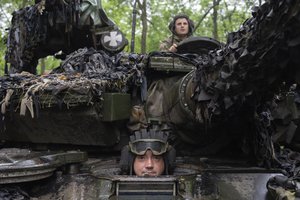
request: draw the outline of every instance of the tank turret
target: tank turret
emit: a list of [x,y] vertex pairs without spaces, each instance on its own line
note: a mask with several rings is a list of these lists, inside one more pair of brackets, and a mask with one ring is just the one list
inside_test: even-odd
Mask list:
[[[159,198],[198,199],[202,198],[225,199],[264,199],[268,190],[270,195],[279,195],[277,191],[283,191],[295,196],[300,193],[297,187],[299,154],[286,148],[282,145],[292,144],[298,131],[297,87],[293,84],[298,81],[298,60],[295,56],[299,50],[299,11],[300,3],[296,1],[269,1],[253,13],[253,17],[245,22],[239,31],[230,34],[227,44],[222,44],[210,38],[197,37],[178,45],[179,53],[155,52],[143,55],[121,52],[123,45],[113,23],[105,14],[99,0],[97,5],[89,1],[36,1],[35,5],[15,12],[8,42],[7,61],[10,65],[9,73],[0,78],[1,117],[0,122],[2,147],[0,153],[0,195],[14,197],[46,199],[72,198],[80,196],[84,199],[143,198],[155,197]],[[141,130],[145,133],[169,132],[168,142],[177,152],[173,174],[160,177],[139,177],[120,174],[119,155],[121,148],[128,144],[129,136]],[[60,49],[67,54],[61,64],[49,74],[40,76],[34,74],[36,60],[45,55],[52,54]],[[25,24],[34,28],[20,31],[29,31],[17,40],[19,30],[24,24],[24,20],[33,22]],[[61,19],[52,17],[63,10],[70,10]],[[77,37],[84,37],[83,44],[71,42]],[[62,26],[67,34],[60,35]],[[31,44],[30,36],[38,39]],[[284,144],[282,140],[283,135],[288,134]],[[51,44],[59,37],[58,44]]]

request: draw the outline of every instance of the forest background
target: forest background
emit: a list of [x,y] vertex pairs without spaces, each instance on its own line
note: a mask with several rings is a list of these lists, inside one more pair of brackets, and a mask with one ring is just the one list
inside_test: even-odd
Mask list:
[[[102,0],[102,6],[110,19],[114,21],[128,40],[129,44],[123,51],[131,52],[132,20],[133,10],[136,1],[136,8],[135,12],[137,17],[135,35],[135,47],[134,52],[139,53],[148,53],[157,50],[159,45],[160,41],[166,38],[171,34],[167,27],[173,16],[179,13],[185,13],[195,22],[195,36],[207,36],[218,40],[222,42],[226,42],[226,37],[228,33],[238,30],[245,20],[251,16],[251,9],[255,6],[261,5],[264,1],[260,0],[174,0]],[[4,75],[4,68],[5,62],[4,58],[6,49],[6,40],[12,15],[12,12],[26,6],[34,4],[34,0],[0,0],[0,75]],[[39,60],[38,73],[42,73],[46,70],[50,70],[60,65],[60,60],[56,60],[53,56],[49,56]]]

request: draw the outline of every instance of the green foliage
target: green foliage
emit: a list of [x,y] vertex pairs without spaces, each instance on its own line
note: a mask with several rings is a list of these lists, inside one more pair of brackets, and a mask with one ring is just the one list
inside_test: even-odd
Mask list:
[[[157,50],[159,45],[160,41],[166,38],[171,34],[167,27],[173,16],[179,13],[184,13],[190,16],[190,17],[196,24],[203,17],[212,5],[212,0],[196,0],[192,1],[190,0],[182,1],[174,0],[164,1],[148,0],[147,21],[148,19],[147,46],[147,52],[149,52]],[[247,3],[237,0],[230,0],[224,1],[221,0],[218,9],[218,31],[219,39],[224,42],[226,41],[226,37],[228,33],[237,30],[240,26],[250,15],[250,9],[257,1],[247,1]],[[128,0],[102,0],[102,4],[109,17],[114,20],[119,27],[125,34],[130,43],[131,39],[132,11],[132,6],[134,1]],[[197,36],[205,36],[212,37],[213,28],[212,23],[212,10],[210,10],[194,34]],[[141,33],[142,27],[139,19],[141,11],[138,11],[136,30],[135,44],[136,46],[135,51],[140,53],[141,46],[140,48]],[[124,50],[129,51],[129,47]]]
[[[199,27],[194,34],[197,36],[205,36],[212,37],[213,29],[212,6],[212,0],[185,0],[181,1],[177,0],[160,1],[154,0],[147,0],[147,19],[148,23],[147,40],[147,52],[158,50],[159,42],[171,34],[167,27],[173,16],[179,13],[187,13],[195,23],[201,22]],[[227,34],[238,29],[243,22],[250,16],[250,9],[254,4],[258,4],[259,0],[250,0],[246,1],[234,0],[221,0],[218,8],[218,30],[219,40],[225,42]],[[107,14],[118,26],[128,40],[129,44],[125,49],[125,51],[129,52],[130,48],[132,28],[132,13],[134,0],[102,0],[102,5]],[[4,37],[7,33],[6,28],[9,27],[9,22],[13,11],[26,5],[33,4],[34,0],[0,0],[0,75],[3,74],[4,63],[5,43]],[[141,52],[141,35],[142,31],[141,16],[141,11],[138,9],[135,39],[135,52]],[[46,71],[58,66],[60,61],[56,60],[52,57],[45,58]],[[40,65],[37,69],[40,70]]]
[[[44,63],[43,64],[42,59],[39,59],[39,63],[37,67],[37,73],[40,74],[46,74],[53,69],[59,66],[61,62],[61,60],[57,59],[53,56],[47,56],[46,58],[42,58],[44,59]],[[43,73],[42,70],[43,66],[41,65],[44,65],[45,69],[45,70]]]

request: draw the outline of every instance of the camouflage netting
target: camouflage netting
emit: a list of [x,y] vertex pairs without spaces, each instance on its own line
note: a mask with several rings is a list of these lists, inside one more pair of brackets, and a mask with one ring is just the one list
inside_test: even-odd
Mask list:
[[270,99],[274,93],[280,83],[287,80],[290,82],[296,81],[299,62],[298,56],[300,52],[300,16],[300,3],[297,1],[269,1],[262,6],[253,11],[253,18],[248,19],[240,29],[239,31],[230,34],[226,46],[222,49],[210,53],[210,58],[198,63],[197,72],[197,80],[199,85],[195,92],[194,99],[199,102],[210,100],[208,109],[212,115],[229,114],[234,106],[238,108],[245,100],[249,96],[254,92],[259,96]]
[[141,83],[142,74],[134,59],[141,59],[139,56],[127,58],[124,54],[119,54],[114,57],[110,57],[102,51],[97,51],[92,48],[88,48],[80,49],[69,55],[66,59],[53,73],[46,75],[38,76],[25,72],[18,74],[13,74],[6,76],[0,78],[1,87],[0,88],[1,108],[1,113],[4,114],[8,108],[12,111],[19,108],[23,116],[28,109],[33,117],[38,113],[38,109],[43,108],[67,105],[67,107],[83,105],[90,105],[101,102],[103,92],[113,92],[126,93],[134,86],[139,87]]
[[13,199],[20,200],[28,200],[30,199],[29,195],[20,188],[15,186],[10,187],[6,186],[4,188],[4,186],[0,188],[0,199],[5,200],[9,200]]
[[[299,82],[300,28],[300,2],[295,0],[287,1],[269,0],[262,6],[253,10],[253,17],[247,20],[240,29],[240,30],[229,35],[227,44],[222,49],[211,52],[209,58],[198,63],[196,74],[196,80],[198,84],[193,97],[197,103],[199,112],[197,118],[203,120],[203,122],[215,122],[236,120],[236,115],[239,114],[239,118],[237,122],[248,122],[252,136],[250,136],[258,163],[261,165],[269,167],[274,166],[280,166],[285,169],[288,175],[295,179],[299,176],[299,154],[291,156],[285,152],[277,150],[275,156],[275,148],[273,145],[272,136],[275,132],[271,110],[276,106],[276,94],[285,95],[281,88],[283,81],[287,88],[294,83]],[[290,118],[289,121],[299,119],[299,115],[294,118]]]
[[[47,32],[47,26],[43,24],[46,21],[40,16],[44,7],[40,4],[36,4],[36,5],[22,9],[13,13],[12,24],[8,38],[7,45],[6,60],[11,64],[10,71],[11,73],[20,72],[23,70],[34,72],[38,61],[34,54],[35,49],[37,48],[39,44],[46,42]],[[8,73],[8,70],[6,66],[6,73]]]
[[[249,125],[241,128],[249,129],[246,137],[254,149],[254,153],[259,165],[267,167],[280,166],[291,179],[297,179],[300,165],[300,155],[274,148],[272,138],[276,130],[273,121],[274,114],[272,112],[278,100],[276,93],[284,97],[287,93],[281,87],[284,81],[287,89],[292,84],[299,81],[299,76],[300,34],[300,2],[296,0],[269,0],[262,7],[253,9],[253,17],[247,20],[238,31],[230,34],[226,45],[221,49],[210,52],[208,57],[206,56],[196,58],[192,55],[186,59],[197,66],[196,75],[197,86],[194,92],[193,98],[197,104],[196,116],[199,122],[208,127],[212,124],[221,123],[237,126]],[[19,108],[22,115],[28,109],[33,117],[37,114],[39,108],[61,105],[73,106],[97,103],[101,100],[102,92],[128,92],[135,87],[145,88],[145,84],[142,66],[145,61],[144,57],[133,54],[126,56],[119,54],[112,57],[101,51],[84,48],[70,54],[52,74],[40,76],[25,73],[19,74],[13,74],[0,78],[1,114],[5,113],[8,108],[11,112]],[[299,117],[295,115],[289,121],[296,121]]]
[[[103,49],[98,38],[101,34],[109,32],[111,30],[117,30],[117,26],[108,18],[102,8],[101,1],[84,0],[82,1],[72,0],[68,1],[60,0],[38,0],[34,5],[26,7],[14,12],[8,37],[7,44],[7,49],[5,59],[7,63],[6,68],[6,74],[11,73],[18,73],[25,71],[35,74],[39,58],[42,58],[56,53],[62,51],[61,57],[83,47],[93,47],[99,49]],[[125,47],[117,46],[121,49]]]

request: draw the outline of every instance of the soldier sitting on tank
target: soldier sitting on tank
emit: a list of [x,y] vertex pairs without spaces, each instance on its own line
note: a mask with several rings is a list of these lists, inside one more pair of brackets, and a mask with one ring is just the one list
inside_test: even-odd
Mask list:
[[179,14],[175,16],[174,16],[168,27],[172,34],[170,37],[165,40],[162,41],[159,48],[162,51],[177,52],[177,44],[193,35],[194,27],[194,23],[187,15],[183,14]]
[[172,146],[168,144],[168,133],[166,132],[152,130],[148,131],[145,129],[140,130],[142,131],[137,131],[132,135],[130,137],[129,145],[126,145],[123,149],[121,155],[121,159],[120,163],[123,174],[134,175],[145,177],[154,177],[162,175],[169,175],[172,171],[174,167],[176,152]]

